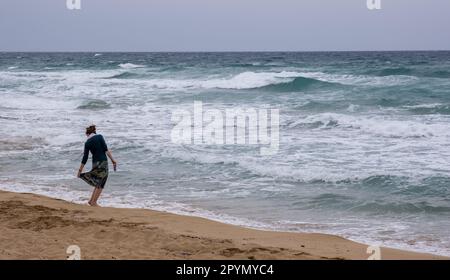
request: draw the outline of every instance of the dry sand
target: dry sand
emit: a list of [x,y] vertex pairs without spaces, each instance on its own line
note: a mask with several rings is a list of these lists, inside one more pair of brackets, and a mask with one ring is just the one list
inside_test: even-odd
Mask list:
[[[96,208],[31,194],[21,194],[0,191],[0,259],[67,259],[66,249],[71,245],[80,246],[82,259],[368,259],[367,246],[337,236],[322,234],[292,233],[256,230],[221,223],[197,217],[184,216],[150,210],[136,209]],[[444,257],[386,248],[381,248],[381,259],[439,259]]]

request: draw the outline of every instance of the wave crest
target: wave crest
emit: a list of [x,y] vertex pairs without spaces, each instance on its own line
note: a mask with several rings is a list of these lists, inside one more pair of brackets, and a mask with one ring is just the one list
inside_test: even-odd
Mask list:
[[107,77],[103,78],[106,79],[127,79],[134,78],[138,77],[138,75],[134,73],[128,72],[123,72]]
[[81,105],[77,107],[77,109],[90,110],[94,110],[107,109],[111,107],[108,103],[102,100],[90,100]]
[[365,133],[372,134],[377,136],[395,138],[418,138],[448,135],[445,131],[448,131],[448,126],[443,124],[428,124],[409,120],[405,121],[401,120],[388,119],[377,116],[357,116],[332,113],[323,113],[304,117],[302,119],[286,123],[287,127],[292,129],[299,128],[326,129],[335,128],[359,130]]
[[141,65],[130,63],[122,63],[124,64],[119,64],[119,67],[124,69],[128,69],[141,68],[145,67],[145,65]]

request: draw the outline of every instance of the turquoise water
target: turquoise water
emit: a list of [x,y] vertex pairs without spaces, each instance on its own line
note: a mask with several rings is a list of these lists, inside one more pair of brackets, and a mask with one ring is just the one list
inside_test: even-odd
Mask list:
[[[111,176],[101,203],[118,207],[141,207],[206,217],[235,224],[280,230],[321,232],[337,234],[367,243],[450,255],[450,52],[325,52],[317,53],[0,53],[0,189],[33,192],[78,202],[86,202],[91,189],[75,176],[82,155],[84,127],[95,122],[119,161],[119,171]],[[261,156],[259,147],[244,145],[176,145],[171,142],[171,113],[176,109],[192,110],[194,101],[202,101],[205,109],[248,108],[276,108],[280,110],[280,149],[276,155]]]

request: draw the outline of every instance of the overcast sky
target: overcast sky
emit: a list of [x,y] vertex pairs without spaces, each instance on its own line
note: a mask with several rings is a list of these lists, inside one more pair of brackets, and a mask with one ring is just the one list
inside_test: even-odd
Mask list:
[[381,0],[382,10],[367,10],[366,0],[81,0],[82,10],[67,10],[65,0],[0,0],[0,51],[312,51],[335,50],[450,50],[450,0]]

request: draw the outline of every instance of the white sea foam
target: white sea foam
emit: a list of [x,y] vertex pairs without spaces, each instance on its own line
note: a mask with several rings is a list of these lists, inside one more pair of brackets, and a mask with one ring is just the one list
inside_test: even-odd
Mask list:
[[216,78],[180,79],[150,79],[138,81],[136,82],[144,84],[151,88],[175,90],[198,89],[211,89],[215,88],[222,89],[251,89],[265,86],[293,81],[297,77],[295,72],[265,73],[245,72],[236,75],[222,78]]
[[299,76],[298,73],[292,72],[283,72],[277,73],[263,72],[259,73],[251,72],[244,72],[227,79],[216,79],[201,81],[198,86],[206,88],[238,89],[246,89],[257,88],[267,86],[272,84],[276,84],[288,82],[292,81]]
[[4,95],[1,102],[0,107],[7,108],[15,109],[32,110],[57,110],[72,109],[78,104],[76,101],[66,100],[60,100],[53,98],[42,97],[32,96],[24,96]]
[[130,63],[122,63],[124,64],[119,64],[119,67],[124,69],[128,69],[141,68],[145,67],[145,65],[141,65]]
[[332,74],[320,72],[301,72],[300,75],[302,77],[315,79],[326,82],[336,83],[346,85],[372,86],[386,86],[403,85],[417,80],[418,78],[411,76],[400,75],[394,76],[387,76],[383,77],[373,76],[342,74]]
[[[329,74],[321,72],[300,72],[292,71],[270,72],[252,72],[248,71],[232,75],[225,75],[222,77],[213,76],[209,77],[187,78],[171,79],[165,78],[139,78],[123,80],[119,77],[106,80],[98,80],[107,77],[115,77],[118,73],[113,70],[94,71],[68,70],[56,72],[34,72],[30,71],[14,72],[0,72],[0,80],[4,84],[19,85],[36,82],[43,83],[49,87],[61,86],[62,82],[66,86],[74,86],[87,88],[86,85],[93,84],[106,86],[111,83],[120,84],[124,86],[140,88],[144,87],[148,89],[181,90],[204,89],[254,89],[267,86],[291,82],[300,77],[326,82],[348,85],[378,86],[395,85],[402,85],[415,79],[413,77],[403,76],[373,77],[365,76],[345,75]],[[119,64],[119,67],[126,69],[132,69],[145,67],[144,65],[140,65],[129,63]]]
[[428,109],[437,108],[443,106],[450,106],[450,105],[446,105],[441,103],[427,103],[429,104],[424,104],[414,105],[406,106],[408,105],[403,106],[404,108],[417,109],[423,109],[421,108]]
[[194,79],[150,79],[145,81],[149,86],[162,89],[172,89],[176,90],[202,88],[209,89],[213,88],[226,89],[252,89],[267,86],[291,82],[300,77],[318,80],[319,81],[347,85],[378,86],[399,85],[414,81],[415,77],[403,76],[375,77],[366,76],[344,75],[328,74],[320,72],[300,72],[284,71],[282,72],[243,72],[230,77],[205,79],[201,78],[193,80]]
[[289,124],[289,127],[293,128],[305,124],[320,124],[319,128],[326,128],[335,127],[359,130],[365,133],[377,135],[377,136],[406,138],[415,137],[431,137],[438,136],[445,137],[450,136],[450,126],[444,122],[440,123],[433,122],[429,123],[424,122],[423,119],[416,121],[410,119],[404,120],[398,119],[398,120],[382,116],[363,116],[347,115],[335,113],[325,113],[321,114],[307,116]]

